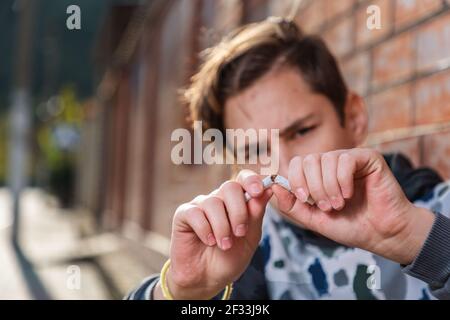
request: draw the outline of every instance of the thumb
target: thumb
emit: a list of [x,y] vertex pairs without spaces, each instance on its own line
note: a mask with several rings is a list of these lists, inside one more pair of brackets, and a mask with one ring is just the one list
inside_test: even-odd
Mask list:
[[296,198],[294,194],[282,187],[276,184],[275,184],[271,186],[272,190],[277,202],[277,208],[282,212],[286,213],[290,213],[294,206],[297,199]]
[[277,202],[276,206],[280,214],[282,214],[285,218],[293,223],[301,226],[304,228],[312,229],[311,223],[312,211],[320,212],[320,210],[314,207],[307,203],[302,203],[301,201],[297,200],[296,196],[284,188],[278,185],[272,185],[272,189]]

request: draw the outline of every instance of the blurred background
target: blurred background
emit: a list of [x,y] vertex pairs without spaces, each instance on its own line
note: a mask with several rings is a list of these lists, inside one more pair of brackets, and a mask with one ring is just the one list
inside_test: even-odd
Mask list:
[[[450,0],[111,0],[2,0],[0,7],[0,299],[119,299],[146,276],[159,271],[168,253],[172,214],[178,205],[214,188],[229,176],[228,167],[201,165],[172,165],[170,135],[175,128],[186,127],[186,109],[179,103],[178,89],[185,86],[200,62],[198,52],[217,42],[224,34],[240,25],[274,16],[292,17],[307,32],[321,34],[336,55],[349,86],[365,98],[370,116],[370,134],[366,144],[385,152],[400,151],[410,157],[414,164],[435,167],[445,178],[450,179]],[[367,7],[375,4],[381,13],[381,29],[369,31],[367,27]],[[68,28],[74,11],[67,11],[72,4],[79,8],[80,29]]]

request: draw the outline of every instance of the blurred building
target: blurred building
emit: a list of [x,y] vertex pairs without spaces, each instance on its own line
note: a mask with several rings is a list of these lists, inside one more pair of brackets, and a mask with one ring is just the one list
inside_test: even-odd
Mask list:
[[[119,6],[112,9],[100,33],[96,52],[98,71],[102,79],[94,97],[87,102],[82,141],[79,156],[77,193],[80,205],[94,214],[100,228],[117,232],[165,255],[168,251],[172,215],[179,204],[218,186],[230,174],[225,167],[201,165],[174,165],[170,158],[172,130],[186,126],[186,111],[179,102],[178,90],[186,84],[198,65],[198,52],[216,42],[230,30],[241,24],[260,20],[272,15],[292,16],[305,31],[321,34],[338,58],[349,85],[366,99],[370,116],[370,134],[367,144],[383,151],[400,151],[409,156],[416,165],[427,165],[437,168],[446,178],[450,178],[450,68],[450,1],[436,0],[341,0],[337,1],[325,0],[152,0],[141,6]],[[369,31],[366,24],[368,5],[377,5],[380,10],[382,29]]]

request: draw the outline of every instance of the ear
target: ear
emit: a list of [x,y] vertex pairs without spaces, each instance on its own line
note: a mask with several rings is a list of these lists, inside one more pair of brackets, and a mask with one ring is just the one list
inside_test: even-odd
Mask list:
[[357,94],[353,92],[349,92],[345,108],[345,127],[349,134],[352,138],[355,146],[361,145],[365,140],[367,136],[368,130],[368,119],[366,107],[363,98]]

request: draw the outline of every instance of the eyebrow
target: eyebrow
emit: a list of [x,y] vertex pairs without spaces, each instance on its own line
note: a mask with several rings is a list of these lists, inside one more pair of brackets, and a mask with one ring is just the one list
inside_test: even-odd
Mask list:
[[290,135],[291,133],[296,131],[300,127],[304,126],[305,122],[306,122],[315,116],[312,114],[307,115],[307,116],[297,119],[290,124],[286,127],[285,128],[280,130],[280,137]]
[[[288,126],[281,130],[279,135],[280,137],[287,136],[296,131],[301,127],[304,126],[304,123],[313,118],[315,114],[310,114],[306,116],[298,119],[297,119],[290,124]],[[249,150],[251,146],[255,146],[254,144],[245,144],[244,146],[240,147],[237,151],[237,152],[241,152],[244,150]],[[258,147],[258,144],[256,144],[256,148]],[[270,144],[268,146],[270,149]]]

